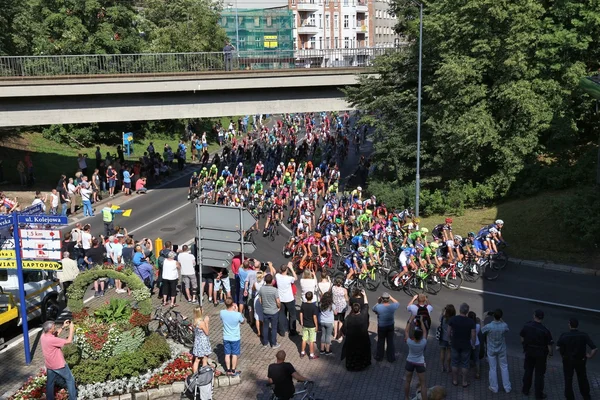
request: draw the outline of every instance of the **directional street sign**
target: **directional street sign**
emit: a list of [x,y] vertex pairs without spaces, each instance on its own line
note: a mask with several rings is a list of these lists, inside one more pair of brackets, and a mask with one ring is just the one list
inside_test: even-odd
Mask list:
[[[256,221],[253,215],[246,209],[242,209],[234,207],[198,204],[199,215],[198,219],[201,223],[200,228],[218,228],[227,231],[245,231],[249,229],[254,225]],[[243,226],[240,230],[240,212],[242,213]]]
[[60,261],[62,258],[62,243],[61,232],[57,230],[31,229],[21,229],[20,231],[22,255],[23,258],[29,258],[47,260],[53,260]]
[[14,250],[15,248],[15,242],[12,236],[6,236],[0,235],[0,249],[5,250]]
[[[32,270],[47,270],[58,271],[62,270],[62,264],[58,262],[52,261],[22,260],[22,268],[25,270],[29,269]],[[0,269],[17,269],[17,264],[16,260],[0,260]]]
[[43,214],[44,210],[44,207],[42,203],[38,203],[38,204],[33,205],[26,208],[19,213],[22,215],[26,215]]
[[10,216],[0,216],[0,229],[8,227],[12,225],[12,217]]
[[242,243],[243,238],[242,233],[250,228],[256,223],[256,219],[247,209],[232,207],[213,205],[197,204],[196,209],[196,214],[197,226],[196,237],[199,249],[198,256],[198,261],[200,265],[228,268],[234,255],[241,253],[250,254],[257,248],[251,243]]
[[21,224],[49,225],[68,225],[68,217],[64,216],[46,215],[18,215],[18,223]]
[[6,258],[10,259],[14,259],[15,257],[15,250],[8,250],[0,249],[0,259],[6,259]]

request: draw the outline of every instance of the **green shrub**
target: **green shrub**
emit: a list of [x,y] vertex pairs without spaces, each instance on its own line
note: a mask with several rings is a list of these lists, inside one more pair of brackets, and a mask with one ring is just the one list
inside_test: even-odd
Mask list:
[[131,306],[130,301],[124,299],[120,299],[112,298],[109,304],[104,305],[97,309],[94,313],[96,319],[104,323],[114,323],[122,321],[128,321],[131,314]]
[[144,341],[145,337],[145,333],[143,329],[139,327],[136,327],[131,330],[123,332],[119,335],[119,339],[117,343],[113,349],[113,355],[119,355],[128,352],[132,352],[137,350],[141,346]]
[[70,367],[72,367],[79,364],[81,360],[81,352],[77,345],[71,343],[64,346],[62,351],[66,362]]
[[561,231],[568,237],[575,238],[586,247],[590,249],[595,249],[600,242],[600,214],[600,189],[596,186],[587,186],[575,189],[571,192],[572,196],[556,198],[552,200],[552,210],[553,214],[558,216],[558,225]]
[[159,366],[170,357],[170,348],[165,338],[155,333],[147,337],[147,338],[137,351],[129,351],[112,357],[97,359],[99,360],[88,359],[84,362],[74,366],[72,370],[75,379],[78,384],[87,384],[128,377],[137,376]]

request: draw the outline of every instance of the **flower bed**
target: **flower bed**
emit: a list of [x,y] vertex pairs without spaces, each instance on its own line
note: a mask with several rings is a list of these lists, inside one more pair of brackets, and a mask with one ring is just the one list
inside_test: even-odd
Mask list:
[[188,353],[183,353],[168,364],[166,366],[162,371],[151,376],[146,384],[145,388],[153,388],[158,387],[161,385],[168,385],[178,381],[184,381],[186,377],[192,373],[192,355]]
[[[9,397],[9,400],[39,400],[46,399],[46,384],[47,378],[45,370],[41,369],[38,374],[29,378],[13,396]],[[55,400],[68,400],[68,394],[66,390],[61,388],[55,387]]]

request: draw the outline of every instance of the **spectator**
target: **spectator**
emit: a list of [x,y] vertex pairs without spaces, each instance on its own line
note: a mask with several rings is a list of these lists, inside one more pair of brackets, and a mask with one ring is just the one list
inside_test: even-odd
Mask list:
[[81,153],[79,153],[78,156],[78,166],[81,171],[83,175],[87,175],[87,155],[85,155]]
[[[145,262],[146,260],[141,244],[137,244],[134,248],[134,252],[132,260],[132,262],[134,266],[141,265],[141,263]],[[142,241],[149,240],[147,239],[143,239]]]
[[[278,328],[280,336],[284,336],[287,331],[291,337],[292,336],[297,335],[296,324],[296,316],[295,299],[292,287],[296,281],[297,276],[290,261],[287,265],[285,264],[280,267],[280,273],[276,274],[275,279],[277,283],[278,294],[281,302],[281,307],[279,311],[279,319]],[[287,274],[291,272],[291,276]]]
[[479,339],[481,327],[481,321],[472,310],[468,313],[468,317],[472,319],[475,323],[476,329],[476,341],[475,346],[471,354],[471,361],[475,367],[475,379],[480,379],[480,339]]
[[[576,318],[569,319],[569,331],[561,335],[557,343],[557,351],[561,354],[563,363],[563,369],[565,381],[565,398],[568,400],[575,400],[573,389],[573,373],[576,373],[580,392],[584,400],[591,400],[590,389],[590,385],[587,377],[586,368],[586,363],[588,359],[592,359],[597,352],[597,348],[590,338],[588,334],[578,330],[579,322]],[[590,349],[589,354],[587,350],[588,345]]]
[[129,196],[131,193],[131,178],[135,175],[130,172],[129,167],[125,167],[123,170],[123,180],[124,192],[125,196]]
[[194,374],[198,372],[200,361],[202,362],[202,367],[206,367],[208,364],[208,357],[212,352],[209,337],[209,315],[204,316],[203,313],[202,307],[196,307],[194,310],[194,345],[192,350],[193,360],[192,370]]
[[[213,298],[214,300],[214,304],[223,303],[223,294],[225,294],[225,297],[232,297],[230,279],[228,275],[228,268],[215,268],[216,275],[215,277]],[[221,298],[219,298],[219,292],[222,288],[223,290],[221,293]]]
[[135,188],[137,194],[146,194],[147,192],[146,183],[147,185],[147,179],[146,177],[142,177],[136,181]]
[[306,355],[305,350],[308,342],[310,352],[309,359],[317,359],[319,355],[315,355],[316,332],[318,329],[318,310],[315,303],[313,303],[313,292],[306,292],[306,301],[301,304],[300,311],[300,322],[302,326],[302,339],[300,356],[301,358]]
[[169,300],[171,308],[175,306],[175,301],[177,293],[177,285],[179,277],[179,271],[181,267],[179,262],[175,260],[176,254],[174,251],[169,251],[166,258],[163,263],[162,277],[163,289],[163,306],[167,306]]
[[226,42],[226,44],[223,49],[225,68],[226,71],[230,71],[232,70],[233,60],[233,52],[235,51],[235,47],[229,42]]
[[46,213],[46,206],[47,196],[39,191],[36,191],[35,197],[33,201],[32,202],[32,206],[34,206],[38,204],[41,204],[42,209],[43,213]]
[[67,290],[77,276],[79,272],[76,261],[70,258],[70,253],[67,251],[63,253],[63,259],[61,260],[62,270],[57,271],[57,277],[63,289],[61,294],[66,297]]
[[98,196],[99,194],[102,190],[102,186],[103,182],[102,181],[101,176],[99,173],[99,169],[95,169],[91,180],[91,187],[93,195],[92,201],[95,203],[98,201]]
[[311,269],[306,269],[303,273],[300,280],[300,284],[302,296],[302,302],[306,302],[307,300],[305,296],[307,292],[313,292],[313,302],[318,301],[317,296],[315,295],[317,287],[317,281],[315,273]]
[[365,305],[361,307],[359,303],[352,304],[351,312],[346,319],[342,329],[345,339],[342,348],[341,360],[346,359],[346,369],[349,371],[360,371],[365,369],[371,365],[371,344],[368,329],[369,324],[368,301],[366,297],[366,293],[364,293]]
[[117,172],[113,167],[111,163],[107,160],[107,164],[108,166],[106,172],[106,179],[108,184],[109,192],[109,196],[114,198],[114,194],[117,180]]
[[264,279],[265,273],[264,271],[257,271],[256,275],[256,279],[252,285],[251,290],[251,299],[254,316],[254,320],[257,334],[260,339],[261,335],[262,329],[262,324],[264,320],[264,314],[263,309],[258,297],[258,293],[261,288],[265,283]]
[[461,369],[462,387],[465,388],[469,386],[468,375],[471,352],[475,346],[476,340],[476,331],[475,322],[467,316],[469,309],[468,303],[461,303],[459,310],[460,314],[453,317],[449,322],[449,334],[451,341],[451,350],[452,382],[454,386],[458,386],[458,376],[459,368]]
[[145,261],[140,264],[134,267],[134,271],[138,277],[142,280],[151,291],[153,287],[154,283],[154,269],[152,265],[146,261]]
[[19,175],[20,181],[21,186],[24,187],[27,185],[27,175],[25,165],[23,161],[19,160],[17,164],[17,170]]
[[96,149],[95,154],[96,168],[99,168],[100,164],[102,161],[102,154],[100,148],[100,146],[97,146]]
[[196,303],[197,299],[196,300],[197,287],[198,289],[197,281],[196,272],[195,272],[196,260],[193,254],[191,254],[187,245],[183,245],[181,253],[178,254],[177,258],[181,266],[181,271],[183,286],[184,284],[187,297],[187,301],[191,303]]
[[200,296],[204,297],[205,291],[205,287],[208,287],[207,295],[209,303],[213,301],[212,295],[213,291],[214,280],[216,275],[215,270],[210,266],[206,265],[202,265],[201,268],[202,277],[200,291]]
[[544,316],[544,312],[538,308],[534,313],[533,320],[526,323],[520,332],[521,340],[525,354],[524,372],[522,393],[528,397],[532,384],[534,372],[535,372],[535,398],[540,399],[548,398],[544,391],[544,377],[546,369],[547,358],[553,356],[553,340],[550,332],[542,323]]
[[60,197],[61,209],[61,215],[63,216],[67,216],[68,207],[70,202],[67,190],[63,188],[58,192],[58,193]]
[[[54,400],[55,382],[58,376],[64,379],[69,396],[69,400],[77,400],[77,393],[74,376],[65,360],[61,349],[66,345],[73,342],[74,332],[74,325],[70,320],[66,320],[61,328],[57,330],[54,321],[45,321],[42,327],[43,333],[40,341],[45,364],[47,371],[46,394],[46,399],[50,400]],[[67,339],[58,338],[66,326],[69,328],[69,334]]]
[[331,348],[331,343],[333,335],[333,325],[335,321],[334,318],[332,293],[328,291],[321,296],[321,300],[319,306],[319,318],[321,330],[321,334],[320,355],[332,355]]
[[335,284],[331,289],[332,293],[334,317],[334,331],[333,336],[335,340],[341,343],[342,331],[341,327],[342,327],[345,321],[345,317],[348,306],[349,298],[347,290],[343,285],[343,280],[340,278],[336,278]]
[[333,284],[332,283],[328,273],[324,268],[321,273],[317,291],[318,291],[318,297],[321,298],[326,292],[330,292],[332,289]]
[[73,178],[69,178],[68,180],[67,189],[67,196],[70,207],[70,213],[72,216],[75,212],[77,203],[76,199],[77,199],[78,188],[75,186]]
[[294,397],[295,389],[293,379],[295,379],[300,382],[304,382],[308,380],[294,369],[291,363],[285,362],[286,354],[284,350],[279,350],[276,355],[276,363],[268,365],[268,379],[269,383],[274,385],[274,389],[273,391],[278,400],[290,400]]
[[378,300],[378,303],[373,308],[374,313],[378,315],[377,342],[377,347],[375,359],[377,361],[383,361],[384,351],[387,343],[387,360],[391,363],[395,361],[394,330],[394,313],[399,307],[399,303],[385,291]]
[[80,187],[79,192],[82,198],[83,210],[84,217],[90,216],[92,217],[94,216],[94,212],[92,206],[92,201],[93,189],[88,188],[84,187]]
[[[416,369],[420,388],[426,388],[426,380],[425,376],[426,370],[424,354],[427,342],[427,335],[428,331],[420,316],[411,315],[407,323],[405,330],[405,336],[409,351],[406,362],[405,371],[405,381],[404,386],[406,399],[410,398],[410,390],[413,374]],[[427,393],[421,393],[423,400],[427,400]]]
[[489,390],[494,393],[498,392],[498,387],[497,366],[499,363],[504,391],[509,394],[512,388],[509,375],[507,357],[507,350],[505,336],[509,329],[507,324],[502,320],[503,314],[502,309],[498,309],[493,312],[494,320],[486,325],[481,330],[482,334],[486,337],[487,354],[489,367]]
[[261,341],[263,346],[270,344],[272,348],[277,348],[281,346],[277,343],[277,328],[279,316],[279,310],[281,306],[277,288],[273,287],[273,275],[270,273],[265,276],[264,280],[265,284],[259,289],[258,295],[258,299],[261,305],[263,313],[262,340]]
[[132,264],[135,249],[134,246],[134,240],[130,237],[126,237],[124,243],[123,242],[122,257],[123,263],[128,264]]
[[223,335],[226,372],[228,376],[238,376],[241,372],[236,369],[241,347],[241,340],[240,325],[244,323],[244,317],[238,310],[237,305],[234,303],[232,298],[228,297],[225,301],[226,310],[221,310],[220,315],[223,325]]
[[51,194],[51,198],[50,203],[51,207],[50,212],[53,216],[58,214],[59,194],[57,190],[56,189],[52,189]]
[[456,311],[454,305],[448,304],[445,308],[440,318],[440,322],[441,332],[439,340],[440,350],[440,363],[442,366],[442,372],[451,372],[451,352],[450,339],[449,332],[450,334],[449,325],[449,321],[456,315]]
[[407,309],[413,317],[420,316],[421,320],[429,331],[431,327],[431,315],[433,311],[433,307],[428,303],[428,297],[424,294],[418,294],[411,299],[408,304]]

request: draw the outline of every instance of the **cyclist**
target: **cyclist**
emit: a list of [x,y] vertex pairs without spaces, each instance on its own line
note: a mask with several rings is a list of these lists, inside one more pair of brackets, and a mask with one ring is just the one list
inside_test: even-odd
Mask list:
[[198,173],[196,172],[194,172],[190,179],[189,186],[188,196],[188,200],[190,200],[193,192],[199,186],[199,182]]
[[365,231],[360,235],[355,236],[351,239],[351,243],[356,249],[362,246],[366,246],[365,247],[369,245],[369,239],[370,233],[366,231]]
[[377,240],[376,240],[371,244],[370,244],[367,248],[369,263],[370,266],[378,265],[382,264],[380,256],[380,252],[381,252],[383,246],[381,242]]
[[284,350],[279,350],[276,355],[276,363],[269,365],[267,375],[269,384],[274,385],[273,389],[273,393],[278,400],[289,400],[293,398],[295,394],[295,389],[293,379],[295,379],[300,382],[307,382],[308,380],[294,369],[291,363],[285,362],[286,354]]
[[203,167],[199,175],[199,177],[203,182],[207,182],[206,181],[209,175],[209,172],[207,167]]
[[241,161],[236,168],[235,173],[235,179],[239,182],[241,181],[243,177],[244,171],[243,163]]
[[263,236],[267,236],[270,223],[274,223],[275,224],[279,219],[279,211],[276,204],[273,204],[270,208],[269,212],[266,219],[265,227],[263,232]]
[[454,262],[462,261],[464,257],[461,246],[463,239],[460,235],[455,235],[452,241],[447,243],[447,257],[449,261]]
[[352,253],[350,257],[346,258],[344,261],[348,268],[348,272],[344,285],[346,288],[352,280],[355,273],[359,274],[367,271],[367,267],[366,256],[367,251],[366,247],[360,246],[358,250]]
[[440,224],[436,225],[432,231],[432,235],[435,240],[442,243],[446,243],[449,247],[453,242],[452,231],[452,224],[453,220],[450,218],[446,218],[444,224]]
[[209,172],[209,176],[213,179],[217,179],[218,172],[218,168],[216,164],[213,163],[210,168]]
[[351,192],[351,197],[353,201],[354,202],[358,202],[356,201],[361,200],[362,192],[362,188],[359,186]]
[[399,261],[403,269],[396,277],[394,280],[397,286],[401,286],[400,282],[404,282],[403,277],[409,273],[409,269],[414,270],[418,267],[416,263],[416,257],[417,253],[415,249],[416,248],[408,247],[401,252],[399,256]]
[[494,223],[489,225],[488,228],[496,228],[498,232],[497,235],[497,237],[500,242],[504,242],[503,238],[502,237],[501,231],[503,227],[504,223],[504,221],[500,219],[497,219]]

